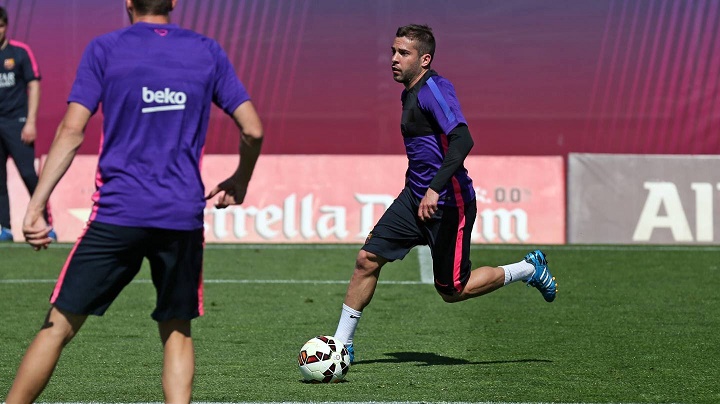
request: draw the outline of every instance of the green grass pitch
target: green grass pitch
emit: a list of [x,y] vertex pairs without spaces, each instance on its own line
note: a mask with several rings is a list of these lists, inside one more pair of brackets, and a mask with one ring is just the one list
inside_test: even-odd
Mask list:
[[[296,359],[300,346],[312,336],[334,332],[358,246],[243,246],[209,245],[205,261],[205,316],[192,323],[197,355],[194,402],[292,402],[359,401],[618,403],[720,403],[720,247],[544,246],[550,266],[560,285],[557,301],[548,305],[537,291],[518,282],[481,298],[455,304],[444,304],[431,285],[421,283],[417,251],[383,269],[373,302],[365,311],[355,338],[356,360],[343,384],[323,385],[301,384]],[[102,318],[91,317],[67,348],[40,402],[162,402],[160,382],[161,352],[156,326],[149,316],[154,304],[154,293],[146,267]],[[53,284],[69,251],[69,245],[57,245],[38,253],[23,245],[1,245],[0,250],[0,399],[7,393],[22,354],[43,321]],[[498,265],[519,261],[530,248],[522,246],[473,246],[473,265]]]

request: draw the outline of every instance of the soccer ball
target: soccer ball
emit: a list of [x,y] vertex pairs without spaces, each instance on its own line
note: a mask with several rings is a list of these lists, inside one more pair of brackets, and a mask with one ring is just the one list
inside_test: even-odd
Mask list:
[[307,341],[302,347],[298,356],[299,369],[305,381],[316,383],[334,383],[342,381],[348,372],[350,365],[350,360],[348,352],[344,345],[331,336],[317,336]]

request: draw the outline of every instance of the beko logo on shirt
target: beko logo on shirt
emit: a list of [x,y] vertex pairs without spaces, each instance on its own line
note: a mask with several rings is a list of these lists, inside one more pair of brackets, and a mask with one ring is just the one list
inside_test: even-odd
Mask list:
[[185,109],[185,104],[187,100],[187,96],[184,92],[178,91],[173,91],[167,87],[163,90],[155,91],[143,86],[142,91],[142,98],[144,103],[149,104],[162,104],[149,107],[142,108],[142,113],[149,113],[162,111],[179,110]]

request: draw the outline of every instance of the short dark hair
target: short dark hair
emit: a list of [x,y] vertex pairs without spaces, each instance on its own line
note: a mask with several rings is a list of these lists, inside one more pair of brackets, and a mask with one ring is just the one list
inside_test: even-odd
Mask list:
[[435,46],[435,39],[432,30],[428,25],[410,24],[411,25],[402,26],[397,29],[396,37],[406,37],[417,42],[417,49],[420,55],[430,54],[431,58],[434,58]]
[[137,15],[168,15],[172,10],[172,0],[132,0],[133,7]]
[[2,7],[0,7],[0,21],[1,21],[7,25],[8,24],[8,20],[7,11]]

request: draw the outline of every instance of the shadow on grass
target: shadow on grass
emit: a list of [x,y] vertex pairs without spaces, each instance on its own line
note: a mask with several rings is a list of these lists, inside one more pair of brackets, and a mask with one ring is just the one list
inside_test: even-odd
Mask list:
[[552,360],[540,359],[527,359],[505,360],[479,361],[471,361],[464,359],[460,359],[438,355],[433,353],[413,352],[396,352],[384,354],[392,358],[354,361],[353,365],[379,363],[397,363],[418,362],[417,366],[453,365],[486,365],[516,363],[552,363]]

